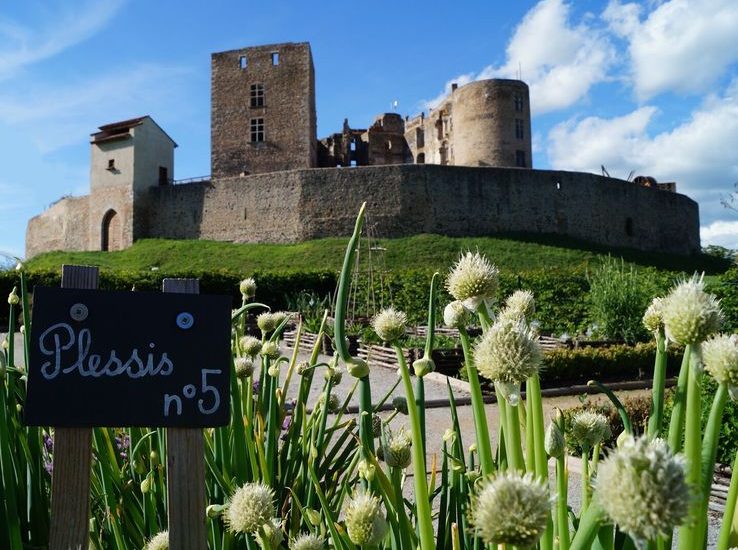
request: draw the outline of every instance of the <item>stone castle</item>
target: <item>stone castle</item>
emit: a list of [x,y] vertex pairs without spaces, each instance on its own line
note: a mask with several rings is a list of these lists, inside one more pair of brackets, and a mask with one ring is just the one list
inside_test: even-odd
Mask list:
[[674,184],[660,184],[646,176],[627,181],[586,173],[532,169],[531,124],[528,87],[523,81],[498,79],[476,81],[453,89],[436,108],[413,118],[385,112],[367,128],[351,128],[345,119],[342,130],[318,140],[315,100],[315,71],[308,43],[283,43],[212,54],[211,176],[192,180],[174,180],[174,150],[176,143],[148,116],[101,126],[91,137],[90,194],[82,197],[64,197],[27,223],[26,256],[53,250],[120,250],[143,238],[205,239],[229,241],[286,243],[351,233],[358,208],[364,200],[377,237],[394,237],[425,233],[464,236],[503,234],[555,234],[603,245],[691,255],[700,251],[698,206],[693,200],[676,192]]

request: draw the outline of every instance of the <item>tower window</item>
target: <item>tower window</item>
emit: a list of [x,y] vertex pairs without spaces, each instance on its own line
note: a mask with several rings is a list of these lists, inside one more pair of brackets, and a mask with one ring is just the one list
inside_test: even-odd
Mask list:
[[523,139],[524,137],[524,121],[521,119],[515,119],[515,137],[518,139]]
[[416,147],[420,148],[424,147],[424,132],[423,128],[416,128],[416,132],[415,130],[416,136]]
[[239,68],[243,70],[247,68],[248,64],[247,56],[244,55],[239,57]]
[[279,65],[280,61],[280,57],[279,52],[273,52],[272,51],[271,56],[272,65],[275,66]]
[[516,153],[516,166],[519,167],[525,167],[527,166],[526,161],[526,155],[525,151],[521,150],[517,150]]
[[250,85],[250,107],[260,107],[264,106],[264,89],[263,84],[258,83]]
[[250,128],[251,142],[255,143],[258,142],[265,142],[264,122],[264,118],[252,118],[250,121]]
[[519,112],[523,112],[523,108],[524,104],[523,101],[523,97],[521,94],[517,93],[515,94],[514,95],[514,105],[515,111]]
[[416,158],[416,163],[419,164],[424,164],[425,162],[425,153],[419,153]]
[[169,182],[168,172],[168,168],[163,166],[159,166],[159,185],[167,185]]
[[115,166],[115,160],[113,159],[109,159],[108,161],[107,170],[112,171],[114,171],[116,167]]

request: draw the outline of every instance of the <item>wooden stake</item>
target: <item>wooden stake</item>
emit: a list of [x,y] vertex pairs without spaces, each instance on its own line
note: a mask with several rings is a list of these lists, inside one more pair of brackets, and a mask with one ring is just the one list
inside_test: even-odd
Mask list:
[[[205,521],[206,498],[205,487],[204,441],[202,429],[178,428],[167,428],[167,457],[169,548],[173,550],[201,550],[207,547],[207,535]],[[163,292],[199,294],[199,281],[195,279],[163,279]]]
[[[89,531],[89,492],[91,468],[91,442],[92,430],[88,428],[60,428],[54,428],[54,460],[52,478],[51,521],[49,539],[49,550],[84,550],[88,549]],[[97,267],[63,265],[61,285],[63,288],[98,289],[99,273]]]

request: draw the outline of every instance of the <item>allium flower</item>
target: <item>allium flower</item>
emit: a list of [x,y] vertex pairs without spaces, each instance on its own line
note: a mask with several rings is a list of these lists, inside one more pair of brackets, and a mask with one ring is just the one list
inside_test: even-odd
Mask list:
[[723,316],[718,299],[713,295],[705,292],[702,278],[695,275],[691,279],[681,282],[662,300],[662,314],[666,335],[671,340],[683,345],[700,343],[712,334],[718,331],[723,320]]
[[474,349],[474,359],[476,367],[485,378],[508,385],[517,386],[531,376],[538,373],[542,359],[542,352],[536,335],[524,322],[507,319],[501,319],[496,322],[485,334]]
[[395,396],[392,401],[392,405],[395,410],[402,414],[407,415],[409,411],[407,399],[403,396]]
[[574,416],[571,421],[571,434],[574,439],[584,451],[588,451],[598,444],[609,438],[611,433],[608,419],[602,414],[589,411],[581,411]]
[[[328,412],[333,413],[337,412],[340,406],[340,402],[338,397],[335,393],[331,393],[328,398],[328,402],[327,406]],[[325,400],[325,395],[323,392],[318,399],[317,403],[322,406]]]
[[244,298],[247,299],[253,298],[255,296],[256,288],[256,281],[252,278],[245,278],[240,282],[239,287],[241,293]]
[[261,351],[262,345],[261,340],[252,336],[247,335],[241,338],[240,343],[241,348],[243,353],[253,358]]
[[472,497],[470,519],[475,532],[488,544],[507,544],[525,547],[533,546],[539,539],[546,527],[551,502],[547,488],[542,482],[534,480],[530,473],[523,476],[514,472],[506,472],[483,481],[481,489]]
[[239,357],[235,359],[234,364],[235,373],[238,378],[243,380],[247,378],[253,374],[254,368],[252,360],[248,358],[244,357]]
[[732,399],[736,399],[738,392],[738,335],[734,334],[719,334],[702,343],[702,357],[705,368],[716,381],[727,386]]
[[364,360],[358,357],[351,357],[346,363],[347,372],[352,376],[356,378],[362,378],[369,374],[369,368],[368,363]]
[[649,442],[646,436],[637,439],[629,437],[600,464],[595,482],[596,497],[607,514],[621,529],[637,540],[648,541],[672,533],[673,528],[679,525],[686,519],[692,497],[685,476],[685,463],[682,456],[673,456],[663,440],[657,439]]
[[169,535],[167,530],[160,532],[147,541],[145,547],[144,545],[144,550],[169,550]]
[[460,300],[470,309],[474,311],[482,301],[494,299],[497,290],[499,270],[484,257],[478,253],[467,252],[456,263],[451,270],[446,282],[446,286],[449,292],[456,300]]
[[372,434],[374,438],[381,436],[382,426],[382,420],[380,416],[376,414],[372,414]]
[[381,340],[392,343],[398,340],[404,336],[407,322],[407,317],[404,312],[396,310],[390,307],[383,310],[374,317],[372,321],[372,326]]
[[281,352],[276,342],[268,341],[262,345],[261,352],[262,356],[266,357],[270,359],[275,360],[279,358]]
[[290,317],[290,314],[286,312],[282,311],[278,311],[272,313],[275,323],[275,328],[279,326],[283,321],[289,317]]
[[255,537],[259,546],[263,550],[271,550],[275,548],[279,548],[284,538],[284,537],[281,527],[281,521],[277,519],[273,518],[262,525],[263,532],[259,531],[255,533]]
[[426,375],[435,370],[435,364],[433,360],[429,357],[421,357],[413,362],[412,366],[414,372],[417,377],[422,377]]
[[649,332],[655,333],[663,328],[662,306],[663,298],[655,297],[645,312],[642,320],[643,324]]
[[349,499],[344,508],[345,523],[349,538],[355,545],[376,545],[384,538],[388,527],[380,506],[380,501],[377,497],[364,493],[360,493]]
[[389,467],[394,467],[402,469],[406,468],[411,463],[411,437],[403,426],[399,431],[395,432],[389,431],[387,438],[387,444],[382,446],[384,460]]
[[517,290],[507,298],[504,308],[499,312],[499,317],[514,320],[523,320],[530,319],[535,312],[535,301],[532,292],[525,290]]
[[339,370],[334,368],[327,368],[324,374],[324,380],[330,380],[332,385],[335,386],[341,384],[343,372]]
[[299,536],[291,540],[289,546],[290,550],[322,550],[326,547],[324,539],[316,535],[310,534],[300,534]]
[[17,290],[14,286],[11,292],[8,297],[8,304],[12,306],[14,305],[18,305],[20,301],[20,299],[18,295],[17,294]]
[[223,516],[224,520],[231,532],[236,533],[254,533],[274,516],[276,512],[274,501],[274,494],[271,488],[262,483],[248,483],[238,488],[227,503]]
[[257,325],[262,332],[266,334],[274,331],[278,325],[278,320],[275,313],[269,312],[263,312],[257,316]]
[[549,425],[545,433],[544,446],[546,452],[550,457],[559,458],[565,453],[565,437],[559,425],[556,421],[552,421]]
[[464,328],[471,322],[471,313],[464,305],[462,301],[457,300],[452,302],[451,302],[444,308],[443,317],[445,325],[450,328]]

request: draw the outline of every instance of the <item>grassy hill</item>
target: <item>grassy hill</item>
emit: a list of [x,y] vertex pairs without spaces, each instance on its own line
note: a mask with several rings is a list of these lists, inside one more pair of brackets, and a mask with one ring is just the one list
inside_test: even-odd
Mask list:
[[[704,271],[710,274],[722,272],[729,266],[727,261],[705,255],[689,257],[615,249],[549,236],[527,236],[456,238],[436,235],[419,235],[405,238],[376,240],[370,243],[363,241],[360,254],[364,262],[372,255],[372,265],[385,270],[422,269],[446,271],[463,250],[480,250],[502,269],[514,272],[559,268],[567,269],[588,268],[609,254],[636,265],[687,272]],[[252,272],[285,272],[323,270],[339,270],[347,242],[347,238],[327,238],[296,244],[240,244],[223,242],[150,239],[138,241],[131,248],[117,252],[53,252],[37,256],[28,262],[30,269],[57,269],[63,263],[95,265],[111,270],[146,271],[157,268],[163,272],[201,272],[215,269],[244,274]]]

